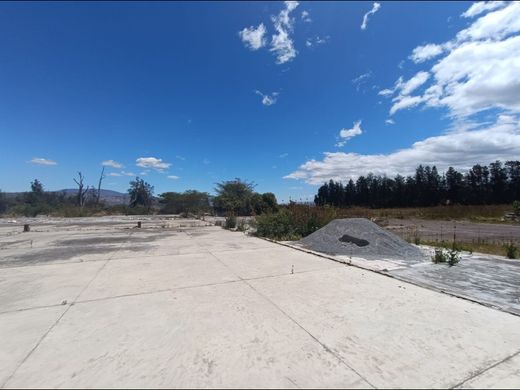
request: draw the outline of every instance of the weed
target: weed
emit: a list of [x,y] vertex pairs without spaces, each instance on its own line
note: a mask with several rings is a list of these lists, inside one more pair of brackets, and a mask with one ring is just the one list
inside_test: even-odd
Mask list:
[[236,216],[232,215],[230,215],[226,217],[224,227],[227,229],[233,229],[236,227],[237,223]]
[[447,261],[447,256],[443,248],[436,248],[432,260],[435,264],[440,263],[446,263]]
[[506,257],[509,259],[516,259],[518,254],[518,249],[516,245],[512,242],[511,242],[505,245],[506,254]]

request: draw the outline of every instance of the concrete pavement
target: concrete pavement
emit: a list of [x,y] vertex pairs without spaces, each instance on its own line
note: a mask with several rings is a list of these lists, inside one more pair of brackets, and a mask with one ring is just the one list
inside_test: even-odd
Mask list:
[[182,227],[160,221],[145,222],[143,229],[133,229],[124,219],[113,223],[92,224],[87,228],[53,225],[20,235],[14,226],[0,225],[0,373],[0,383],[4,388],[35,387],[423,387],[520,387],[520,317],[365,270],[347,266],[290,248],[216,227]]

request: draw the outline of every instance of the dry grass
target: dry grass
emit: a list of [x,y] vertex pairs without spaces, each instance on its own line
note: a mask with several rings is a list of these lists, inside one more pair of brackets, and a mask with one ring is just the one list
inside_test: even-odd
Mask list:
[[512,211],[512,206],[508,204],[503,205],[464,205],[442,206],[419,208],[402,208],[374,209],[355,207],[338,209],[337,214],[338,218],[351,218],[355,217],[370,218],[390,218],[405,219],[414,218],[434,220],[469,220],[475,222],[508,223],[502,220],[505,214]]
[[[507,253],[505,244],[487,243],[456,242],[456,246],[458,249],[472,253],[475,252],[496,255],[502,256],[506,257]],[[421,239],[421,244],[430,246],[435,247],[442,247],[444,248],[451,247],[451,243],[446,242],[430,241],[422,241]]]

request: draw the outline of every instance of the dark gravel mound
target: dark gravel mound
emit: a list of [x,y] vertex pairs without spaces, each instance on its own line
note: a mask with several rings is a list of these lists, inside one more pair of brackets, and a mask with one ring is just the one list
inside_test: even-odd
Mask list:
[[322,228],[310,235],[300,240],[298,244],[303,247],[315,251],[333,255],[342,255],[365,258],[371,260],[397,259],[412,263],[422,262],[429,259],[421,250],[405,241],[392,233],[384,229],[367,219],[361,218],[352,218],[350,219],[338,219],[331,222]]

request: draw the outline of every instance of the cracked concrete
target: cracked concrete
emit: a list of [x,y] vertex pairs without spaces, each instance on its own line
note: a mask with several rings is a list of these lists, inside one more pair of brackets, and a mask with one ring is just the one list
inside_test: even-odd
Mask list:
[[[59,241],[76,240],[62,247],[71,250],[67,255],[56,254],[50,261],[15,262],[0,270],[0,384],[5,388],[32,387],[329,387],[469,387],[519,387],[520,317],[365,270],[216,227],[194,227],[196,221],[185,221],[186,227],[162,227],[164,220],[145,219],[145,229],[127,229],[128,219],[121,218],[95,225],[94,221],[84,221],[87,231],[69,230],[73,223],[38,226],[30,233],[17,235],[18,226],[0,225],[0,264],[15,254],[21,258],[32,248],[1,244],[30,239],[34,250],[54,248]],[[97,253],[84,254],[81,249],[89,245],[108,249]]]

